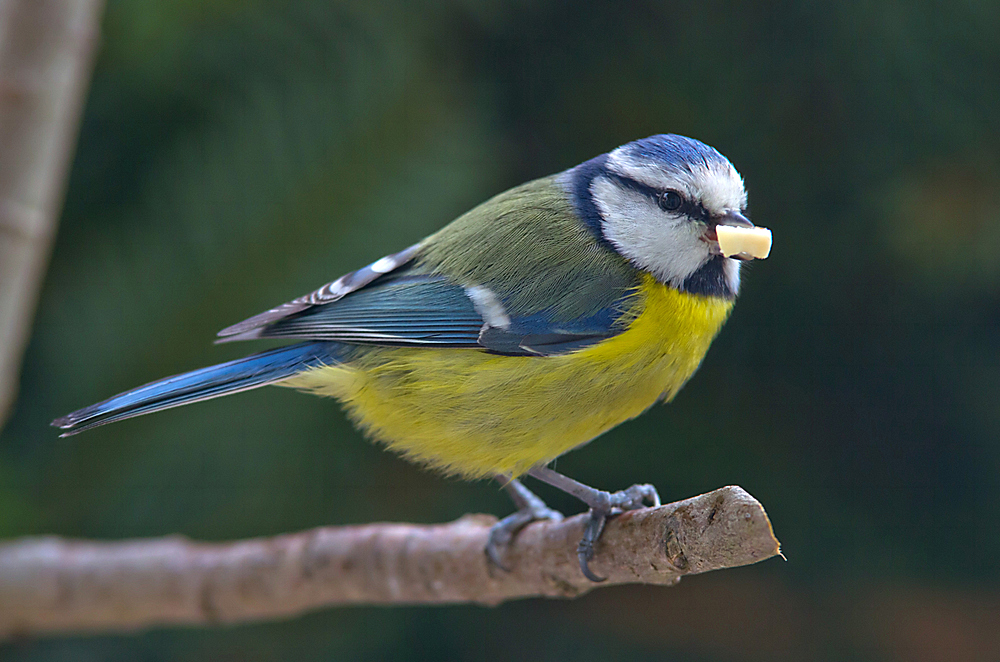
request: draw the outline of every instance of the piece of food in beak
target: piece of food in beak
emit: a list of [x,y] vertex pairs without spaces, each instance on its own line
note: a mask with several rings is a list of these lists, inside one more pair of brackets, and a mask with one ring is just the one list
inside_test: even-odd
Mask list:
[[772,241],[772,234],[769,229],[761,227],[746,228],[727,225],[717,225],[715,229],[719,246],[723,256],[728,257],[742,253],[752,258],[763,259],[768,257]]

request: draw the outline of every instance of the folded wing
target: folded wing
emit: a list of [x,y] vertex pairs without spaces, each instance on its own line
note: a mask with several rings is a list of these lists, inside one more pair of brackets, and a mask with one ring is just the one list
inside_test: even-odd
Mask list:
[[[617,322],[626,306],[623,299],[584,318],[555,322],[549,311],[542,310],[528,316],[512,317],[482,309],[482,287],[464,287],[439,274],[412,273],[408,249],[335,281],[311,294],[278,307],[220,332],[221,342],[262,338],[302,339],[365,345],[465,348],[475,348],[505,355],[545,356],[577,350],[615,335],[623,330]],[[385,268],[393,262],[396,266],[384,272],[372,267]]]

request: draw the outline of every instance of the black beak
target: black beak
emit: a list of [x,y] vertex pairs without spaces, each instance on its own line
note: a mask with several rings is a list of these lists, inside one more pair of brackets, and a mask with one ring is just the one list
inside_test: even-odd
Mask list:
[[751,228],[755,227],[752,222],[739,212],[731,211],[711,219],[717,225],[735,226],[736,227]]

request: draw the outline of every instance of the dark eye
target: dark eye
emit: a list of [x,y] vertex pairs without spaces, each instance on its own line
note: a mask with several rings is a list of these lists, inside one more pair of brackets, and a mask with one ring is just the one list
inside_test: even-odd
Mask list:
[[665,211],[676,211],[681,207],[683,200],[679,193],[675,191],[666,191],[659,194],[657,200],[659,207]]

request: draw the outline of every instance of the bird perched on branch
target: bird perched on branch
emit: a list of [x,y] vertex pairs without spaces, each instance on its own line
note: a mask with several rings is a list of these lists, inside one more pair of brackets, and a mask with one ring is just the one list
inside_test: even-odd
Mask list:
[[754,227],[746,216],[746,195],[740,174],[718,151],[696,140],[674,135],[657,135],[625,145],[561,173],[518,186],[483,203],[419,243],[344,276],[308,294],[220,331],[220,342],[270,338],[298,339],[298,343],[146,384],[53,421],[67,435],[131,417],[267,385],[281,385],[336,398],[366,435],[416,462],[471,479],[489,477],[501,480],[519,509],[494,527],[486,552],[501,568],[504,550],[518,530],[534,519],[559,517],[517,479],[527,474],[578,497],[590,508],[590,519],[578,551],[582,572],[597,582],[587,565],[608,516],[659,501],[652,485],[638,485],[613,493],[593,489],[553,471],[545,465],[661,401],[669,401],[693,374],[731,310],[739,287],[740,261],[753,257],[745,252],[726,257],[718,244],[719,227]]

